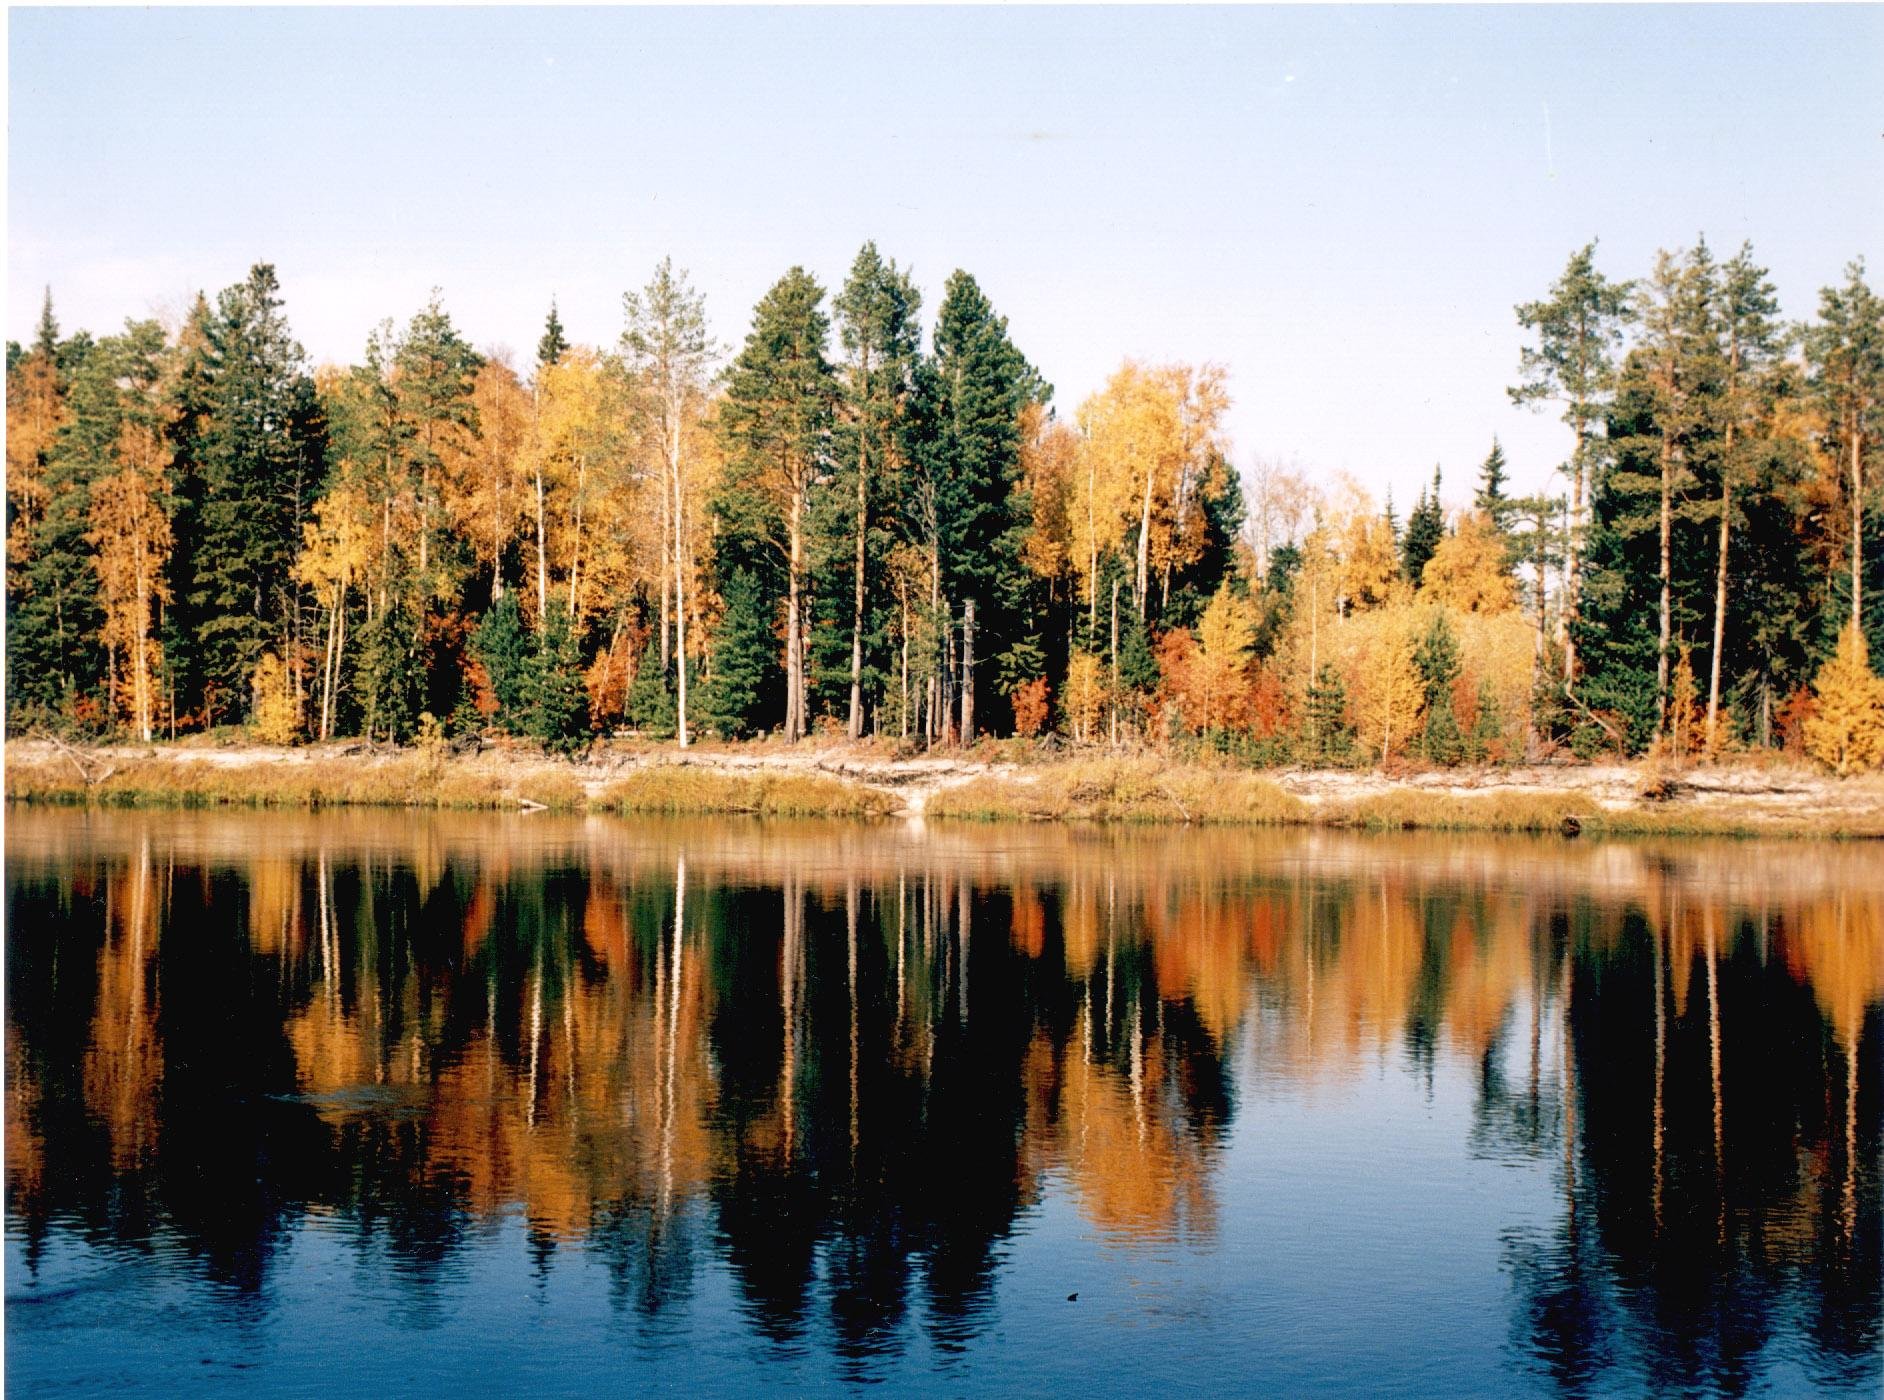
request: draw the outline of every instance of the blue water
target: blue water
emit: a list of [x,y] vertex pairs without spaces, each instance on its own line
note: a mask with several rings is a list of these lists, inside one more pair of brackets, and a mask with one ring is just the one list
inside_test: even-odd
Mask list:
[[872,1385],[941,1394],[1400,1394],[1877,1393],[1880,1367],[1878,1032],[1884,971],[1884,878],[1868,851],[1220,832],[1132,835],[456,818],[89,815],[13,811],[8,828],[6,1352],[8,1393],[517,1393],[839,1391]]

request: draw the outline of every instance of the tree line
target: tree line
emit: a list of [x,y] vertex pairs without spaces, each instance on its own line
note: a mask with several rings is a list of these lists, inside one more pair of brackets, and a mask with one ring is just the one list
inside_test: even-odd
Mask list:
[[1750,247],[1720,261],[1702,240],[1628,281],[1607,278],[1586,245],[1540,299],[1516,307],[1514,401],[1559,412],[1567,428],[1561,492],[1514,496],[1495,440],[1466,499],[1447,501],[1438,466],[1404,519],[1346,478],[1323,483],[1273,461],[1238,470],[1223,424],[1231,398],[1222,366],[1127,362],[1067,415],[972,275],[953,273],[930,325],[910,272],[865,244],[835,293],[794,267],[763,295],[737,348],[713,340],[703,298],[669,259],[623,301],[620,337],[607,347],[571,344],[553,303],[531,362],[473,347],[436,294],[406,322],[375,327],[356,365],[313,367],[292,335],[272,266],[193,306],[177,327],[132,320],[115,336],[61,335],[49,292],[33,343],[7,345],[7,708],[10,725],[151,739],[239,724],[272,743],[355,735],[383,743],[498,730],[568,752],[623,729],[676,741],[825,732],[926,746],[1056,731],[1075,743],[1206,745],[1260,762],[1493,761],[1548,754],[1806,747],[1843,771],[1884,758],[1884,687],[1867,662],[1882,628],[1863,598],[1884,584],[1875,466],[1884,432],[1884,306],[1854,261],[1804,324],[1788,323]]

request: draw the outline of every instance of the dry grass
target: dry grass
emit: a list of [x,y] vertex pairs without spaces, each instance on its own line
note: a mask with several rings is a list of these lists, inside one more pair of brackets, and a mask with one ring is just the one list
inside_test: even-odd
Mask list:
[[1018,776],[983,776],[933,794],[925,806],[925,816],[984,821],[1011,819],[1083,821],[1276,825],[1309,821],[1309,807],[1268,779],[1243,770],[1172,766],[1147,759],[1073,759]]
[[1377,830],[1389,829],[1466,830],[1513,833],[1558,832],[1590,829],[1591,823],[1600,820],[1598,809],[1588,799],[1576,794],[1540,793],[1493,793],[1469,797],[1415,790],[1399,790],[1323,806],[1314,814],[1318,824]]
[[[1807,799],[1798,791],[1764,786],[1701,798],[1674,788],[1641,794],[1625,808],[1605,807],[1590,792],[1510,788],[1472,794],[1403,787],[1354,796],[1299,797],[1262,773],[1223,764],[1172,763],[1150,756],[1041,757],[1019,766],[1003,751],[1003,768],[929,793],[923,813],[937,820],[1315,826],[1631,836],[1689,835],[1884,838],[1884,777],[1850,780]],[[904,797],[887,786],[800,768],[722,768],[706,762],[656,762],[637,768],[596,792],[603,774],[550,760],[506,755],[465,761],[422,750],[385,755],[299,752],[289,757],[260,750],[251,761],[199,761],[174,752],[122,757],[82,756],[94,779],[88,784],[74,755],[28,749],[6,754],[7,798],[48,803],[164,808],[239,807],[313,809],[342,806],[477,809],[541,806],[555,811],[870,818],[901,811]]]
[[605,789],[592,805],[601,810],[628,813],[688,814],[751,814],[786,817],[834,816],[871,817],[893,813],[901,804],[896,797],[882,790],[820,774],[763,771],[730,772],[689,765],[666,765],[644,767]]
[[335,758],[304,762],[229,765],[134,758],[117,764],[89,786],[70,762],[7,760],[6,792],[9,799],[76,805],[163,808],[245,807],[314,809],[344,806],[501,809],[534,803],[554,810],[580,810],[584,801],[583,788],[572,773],[540,772],[506,774],[452,767],[420,753],[369,759]]

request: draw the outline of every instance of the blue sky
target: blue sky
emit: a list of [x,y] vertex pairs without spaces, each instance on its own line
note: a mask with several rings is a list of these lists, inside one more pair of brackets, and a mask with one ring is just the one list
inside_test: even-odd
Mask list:
[[716,335],[735,346],[765,286],[796,262],[834,287],[865,237],[915,271],[932,314],[946,276],[958,265],[976,274],[1069,415],[1125,356],[1220,361],[1231,370],[1235,455],[1291,458],[1318,477],[1344,470],[1407,503],[1437,461],[1459,500],[1495,431],[1504,438],[1520,488],[1540,483],[1565,451],[1566,429],[1506,401],[1520,341],[1511,306],[1542,294],[1573,248],[1599,235],[1599,263],[1613,277],[1644,272],[1656,246],[1687,245],[1702,231],[1723,254],[1750,237],[1794,317],[1861,252],[1884,277],[1884,6],[1599,8],[339,10],[17,10],[9,14],[8,336],[26,339],[48,282],[64,325],[102,332],[236,280],[257,259],[277,264],[294,328],[314,359],[353,360],[378,319],[409,317],[435,284],[473,342],[531,352],[553,293],[576,340],[613,343],[623,294],[670,251],[706,294]]

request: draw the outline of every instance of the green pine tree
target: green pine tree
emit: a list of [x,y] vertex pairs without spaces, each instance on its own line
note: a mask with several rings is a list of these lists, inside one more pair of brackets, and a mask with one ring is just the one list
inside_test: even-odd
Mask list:
[[304,522],[325,474],[325,432],[304,353],[289,331],[273,266],[258,263],[245,281],[223,291],[200,329],[203,340],[186,351],[197,361],[186,368],[198,416],[188,426],[187,469],[197,477],[185,494],[189,511],[187,592],[177,599],[180,627],[198,643],[189,671],[200,681],[201,693],[179,698],[180,708],[200,708],[210,722],[239,719],[247,712],[250,676],[264,649],[291,654],[301,594],[292,572]]
[[837,431],[833,504],[842,524],[845,547],[830,550],[831,566],[817,592],[837,604],[832,615],[843,650],[845,705],[851,738],[863,735],[867,690],[879,689],[884,670],[873,663],[887,636],[889,616],[881,574],[895,520],[906,452],[905,433],[920,344],[920,295],[906,271],[883,259],[868,241],[855,258],[845,285],[834,301],[842,357],[839,372],[843,388]]
[[1354,730],[1348,715],[1348,703],[1345,685],[1339,673],[1330,665],[1324,663],[1309,686],[1306,698],[1303,738],[1307,761],[1312,764],[1343,763],[1353,754]]
[[912,541],[931,558],[940,584],[940,602],[951,619],[959,619],[971,598],[976,606],[975,674],[964,679],[979,692],[978,677],[984,666],[1001,675],[1003,654],[1032,635],[1042,587],[1020,557],[1033,506],[1020,485],[1020,412],[1027,402],[1046,403],[1052,392],[1008,338],[1005,318],[998,316],[973,277],[959,269],[948,279],[935,330],[933,355],[920,366],[912,406],[911,454],[915,471],[908,528]]
[[663,740],[674,737],[677,732],[677,704],[675,692],[660,664],[658,641],[650,638],[638,662],[634,678],[626,698],[626,715],[630,724],[643,736]]
[[1456,764],[1463,756],[1464,746],[1457,722],[1451,689],[1462,668],[1460,650],[1444,612],[1436,612],[1415,652],[1414,661],[1424,689],[1424,718],[1422,736],[1422,751],[1429,762],[1447,765]]
[[1474,763],[1486,763],[1497,757],[1503,742],[1503,713],[1498,694],[1489,677],[1481,678],[1477,694],[1477,712],[1471,729],[1465,738],[1464,747],[1465,758]]
[[499,726],[512,735],[527,733],[531,666],[533,662],[534,645],[525,626],[515,594],[506,594],[486,613],[473,638],[473,651],[487,673],[498,708],[496,718]]
[[819,547],[812,527],[829,518],[816,498],[830,489],[831,424],[839,391],[835,373],[824,356],[830,321],[822,307],[823,289],[810,274],[795,266],[770,289],[755,308],[752,330],[730,368],[718,418],[728,457],[715,509],[733,566],[766,566],[775,598],[783,592],[787,623],[784,734],[793,741],[808,733],[810,667],[803,635],[808,631],[811,571]]
[[765,728],[764,717],[775,709],[775,694],[779,689],[778,644],[772,628],[772,613],[757,581],[750,572],[740,568],[728,578],[722,589],[724,611],[712,637],[712,676],[704,691],[703,719],[707,726],[725,738],[745,738]]
[[556,302],[553,297],[543,333],[537,348],[537,362],[540,367],[553,366],[571,346],[560,320]]
[[1430,490],[1423,489],[1415,508],[1409,515],[1401,546],[1403,576],[1416,587],[1420,584],[1424,570],[1445,534],[1445,524],[1440,499],[1441,471],[1436,465]]
[[552,753],[574,754],[587,747],[592,737],[587,692],[583,678],[579,640],[573,620],[560,602],[553,602],[537,634],[536,652],[527,674],[527,732]]
[[1506,458],[1499,440],[1494,436],[1490,451],[1481,466],[1479,484],[1474,497],[1475,508],[1488,514],[1495,521],[1499,521],[1500,513],[1508,499],[1505,487],[1507,479]]

